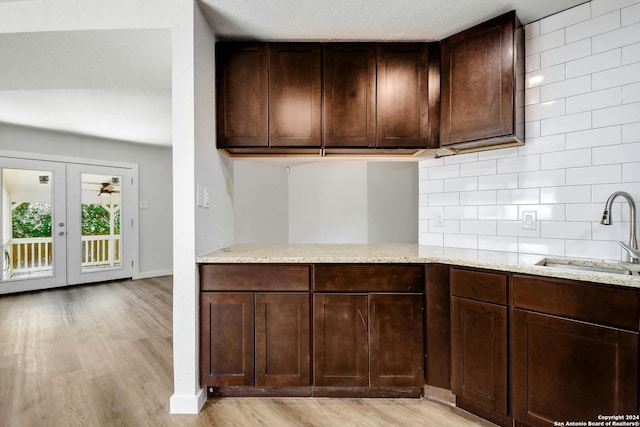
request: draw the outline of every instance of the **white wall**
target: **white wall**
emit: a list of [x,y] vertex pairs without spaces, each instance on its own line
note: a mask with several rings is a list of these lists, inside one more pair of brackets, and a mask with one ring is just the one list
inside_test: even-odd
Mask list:
[[233,162],[233,203],[235,216],[234,223],[235,244],[252,243],[272,244],[277,243],[288,243],[289,239],[288,204],[288,176],[285,166],[270,164],[253,160],[240,159]]
[[[615,242],[628,239],[629,218],[627,206],[617,202],[613,209],[614,225],[602,227],[599,223],[606,198],[615,190],[624,190],[640,201],[640,3],[636,0],[594,0],[526,26],[526,111],[526,144],[522,147],[423,161],[420,165],[420,207],[419,240],[420,244],[567,256],[622,259],[622,252]],[[521,222],[524,211],[536,211],[538,219],[535,230],[523,230]],[[444,226],[438,227],[435,220],[438,215],[444,215]]]
[[172,237],[171,233],[172,221],[172,193],[171,148],[155,146],[135,144],[96,138],[0,124],[0,150],[27,152],[59,156],[119,162],[135,163],[139,165],[139,201],[148,201],[149,209],[139,209],[139,271],[141,276],[146,277],[162,274],[170,274],[172,270]]

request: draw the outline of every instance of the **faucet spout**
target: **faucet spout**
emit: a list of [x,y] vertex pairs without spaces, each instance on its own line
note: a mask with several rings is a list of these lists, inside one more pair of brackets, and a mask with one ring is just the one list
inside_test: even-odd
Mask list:
[[[606,225],[611,225],[611,211],[614,200],[619,196],[623,197],[628,202],[630,209],[630,216],[629,243],[623,246],[626,250],[626,246],[630,249],[638,250],[636,231],[636,206],[633,197],[628,193],[623,191],[619,191],[611,194],[607,200],[601,221],[601,224]],[[627,250],[627,262],[639,263],[640,261],[637,257],[632,256],[633,252]]]

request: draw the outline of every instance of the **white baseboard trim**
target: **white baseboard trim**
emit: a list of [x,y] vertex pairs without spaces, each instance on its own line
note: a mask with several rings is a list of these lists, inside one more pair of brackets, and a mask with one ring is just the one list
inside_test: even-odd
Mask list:
[[164,270],[159,270],[144,272],[140,272],[136,274],[133,275],[133,279],[135,280],[139,279],[143,279],[162,276],[170,275],[174,274],[173,273],[172,269],[166,269]]
[[198,414],[206,401],[207,397],[204,389],[200,388],[195,395],[178,395],[174,393],[170,398],[170,414]]

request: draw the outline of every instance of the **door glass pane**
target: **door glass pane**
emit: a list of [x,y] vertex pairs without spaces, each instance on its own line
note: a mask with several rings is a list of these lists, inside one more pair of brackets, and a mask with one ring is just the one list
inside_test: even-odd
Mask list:
[[53,255],[54,257],[52,225],[53,199],[52,195],[53,183],[53,173],[48,171],[2,168],[2,249],[3,255],[2,268],[2,280],[14,280],[53,276]]
[[81,272],[94,271],[100,269],[121,268],[120,234],[121,202],[121,184],[122,176],[81,173],[82,188],[81,207],[82,234],[81,268]]

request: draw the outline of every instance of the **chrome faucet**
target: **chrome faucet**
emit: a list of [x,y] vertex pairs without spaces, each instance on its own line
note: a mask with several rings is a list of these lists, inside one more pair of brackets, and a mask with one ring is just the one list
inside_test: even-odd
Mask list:
[[622,242],[619,243],[627,253],[627,262],[639,263],[640,261],[636,233],[636,207],[633,198],[629,193],[622,191],[618,191],[610,195],[606,202],[605,209],[601,220],[601,224],[606,225],[611,225],[611,219],[610,214],[612,207],[613,200],[620,196],[624,197],[627,201],[630,207],[630,219],[629,242],[626,244]]

